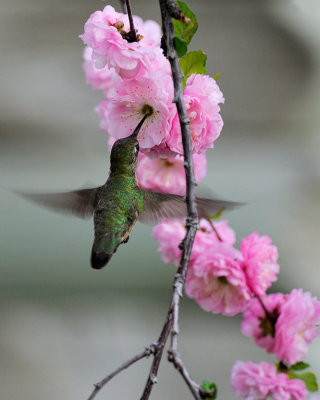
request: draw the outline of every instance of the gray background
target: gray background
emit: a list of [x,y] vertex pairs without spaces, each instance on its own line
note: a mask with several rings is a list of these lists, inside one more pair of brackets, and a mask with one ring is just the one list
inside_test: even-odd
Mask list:
[[[92,109],[101,99],[100,93],[93,92],[85,82],[81,66],[83,45],[78,37],[89,14],[107,4],[101,1],[17,0],[2,0],[0,18],[0,77],[1,81],[0,108],[1,259],[0,399],[86,399],[93,384],[125,359],[138,352],[158,336],[167,309],[175,268],[161,264],[156,242],[150,237],[151,227],[137,225],[128,244],[120,248],[107,269],[98,272],[89,269],[89,256],[92,240],[92,224],[52,213],[28,203],[9,192],[5,188],[52,190],[67,190],[80,187],[89,181],[100,185],[106,178],[109,164],[106,135],[98,129],[99,119]],[[301,287],[319,296],[320,149],[319,120],[320,90],[320,12],[317,0],[303,1],[304,9],[288,0],[195,0],[187,2],[199,18],[199,30],[190,48],[205,50],[208,55],[208,72],[212,75],[221,72],[219,84],[227,100],[221,111],[226,125],[214,149],[208,152],[209,173],[204,183],[225,198],[243,201],[248,204],[227,216],[239,240],[253,231],[270,235],[279,249],[281,268],[279,281],[272,289],[288,292],[294,287]],[[192,300],[184,298],[182,303],[180,349],[194,380],[211,379],[219,383],[220,399],[235,399],[229,384],[230,369],[236,359],[275,362],[239,332],[240,318],[226,318],[205,313]],[[139,399],[151,362],[144,360],[113,381],[98,397],[102,399]],[[152,398],[156,400],[192,398],[179,375],[164,359]],[[160,21],[157,0],[131,0],[134,12],[144,18]],[[320,372],[320,340],[312,345],[307,358],[316,373]]]

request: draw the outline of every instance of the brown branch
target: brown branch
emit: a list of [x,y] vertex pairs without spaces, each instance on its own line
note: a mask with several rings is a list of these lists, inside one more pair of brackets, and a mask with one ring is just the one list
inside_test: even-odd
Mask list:
[[174,366],[182,376],[190,390],[193,396],[196,400],[200,400],[202,398],[200,393],[204,390],[195,382],[191,378],[188,371],[184,365],[180,355],[178,351],[178,345],[179,323],[179,305],[181,294],[182,293],[174,292],[176,299],[174,303],[174,307],[172,311],[173,317],[172,327],[171,332],[171,339],[170,348],[168,351],[168,360],[173,363]]
[[89,397],[88,400],[90,400],[94,399],[98,392],[114,377],[125,369],[129,367],[135,363],[136,362],[144,358],[148,358],[151,354],[154,354],[157,350],[157,344],[152,344],[146,348],[145,349],[145,350],[138,354],[133,357],[122,364],[103,379],[99,382],[95,384],[95,388]]
[[276,307],[273,311],[271,311],[269,312],[262,299],[262,298],[257,295],[255,295],[255,296],[259,302],[264,312],[266,317],[270,324],[271,330],[272,330],[271,335],[273,338],[275,335],[275,327],[279,314]]
[[184,15],[182,11],[177,5],[175,1],[176,0],[166,0],[165,3],[166,3],[166,7],[170,16],[171,17],[175,19],[179,20],[182,22],[186,22],[187,18]]
[[128,17],[130,26],[130,30],[125,36],[126,40],[129,42],[136,42],[138,41],[137,32],[135,28],[132,13],[130,0],[125,0]]
[[[182,75],[178,58],[174,46],[174,30],[168,6],[174,3],[170,0],[159,0],[162,18],[162,27],[163,33],[162,42],[162,46],[171,66],[174,86],[174,97],[173,102],[176,103],[181,129],[184,154],[184,163],[186,178],[186,202],[187,208],[186,235],[181,245],[182,255],[180,261],[180,265],[175,276],[173,284],[173,291],[167,315],[161,332],[157,342],[138,355],[127,361],[96,385],[95,389],[88,400],[92,400],[97,392],[111,379],[123,370],[142,358],[146,357],[153,353],[154,357],[143,393],[140,400],[148,400],[154,385],[157,381],[157,376],[164,349],[171,332],[171,342],[168,357],[175,367],[180,373],[187,384],[193,396],[196,400],[200,400],[206,397],[213,397],[212,393],[206,392],[195,382],[191,378],[181,359],[178,350],[179,314],[179,307],[188,268],[192,248],[198,225],[198,216],[195,199],[195,183],[192,152],[192,145],[190,131],[190,124],[183,96]],[[133,23],[130,5],[130,1],[126,0],[129,19],[130,20],[130,15]],[[136,32],[133,25],[130,24],[131,32]]]
[[216,234],[218,240],[222,242],[223,241],[217,230],[214,225],[211,219],[210,218],[206,218],[215,234]]
[[194,176],[192,152],[192,145],[190,131],[190,124],[183,96],[182,75],[178,58],[174,46],[174,30],[172,22],[167,6],[167,0],[159,0],[162,19],[162,28],[163,32],[162,45],[171,66],[174,86],[174,98],[173,100],[176,104],[180,122],[184,155],[184,164],[186,176],[186,201],[188,214],[187,221],[187,232],[182,244],[182,254],[179,267],[173,283],[173,292],[170,305],[165,323],[158,341],[159,346],[159,350],[154,354],[154,358],[141,400],[148,400],[152,389],[157,379],[157,375],[163,352],[164,347],[171,330],[171,344],[169,352],[169,359],[181,374],[186,382],[196,400],[200,400],[204,392],[199,385],[192,381],[186,369],[183,364],[178,352],[178,335],[179,305],[186,277],[192,248],[196,232],[198,228],[198,217],[195,199],[195,187],[196,185]]

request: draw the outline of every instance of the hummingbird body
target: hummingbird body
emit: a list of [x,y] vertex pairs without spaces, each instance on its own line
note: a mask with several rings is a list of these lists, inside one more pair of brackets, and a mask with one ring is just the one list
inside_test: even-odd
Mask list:
[[[117,140],[112,147],[110,159],[110,171],[108,179],[103,186],[62,193],[48,194],[36,194],[17,192],[24,197],[60,212],[65,212],[83,218],[94,217],[94,240],[91,255],[91,266],[95,269],[100,269],[106,265],[121,243],[126,243],[137,220],[147,223],[156,223],[160,220],[166,219],[183,218],[187,217],[187,211],[184,197],[172,194],[153,192],[141,189],[138,185],[136,177],[136,170],[138,162],[139,146],[137,135],[148,114],[147,113],[130,136]],[[197,198],[196,203],[199,218],[209,218],[224,209],[230,209],[240,204],[232,202],[210,198]]]
[[137,184],[135,174],[128,174],[116,172],[110,172],[110,176],[105,184],[97,190],[96,199],[96,204],[94,214],[94,221],[95,237],[91,255],[91,263],[94,268],[101,268],[100,264],[104,263],[102,266],[109,260],[120,244],[127,241],[130,233],[137,220],[138,216],[143,211],[144,192]]

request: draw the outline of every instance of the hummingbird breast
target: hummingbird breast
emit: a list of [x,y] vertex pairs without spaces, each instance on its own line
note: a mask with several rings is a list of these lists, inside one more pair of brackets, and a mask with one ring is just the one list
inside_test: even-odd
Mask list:
[[92,254],[96,254],[94,258],[108,257],[107,262],[120,244],[127,239],[135,224],[139,213],[143,208],[143,191],[136,185],[135,178],[133,179],[129,176],[121,174],[111,174],[105,185],[100,188],[97,194],[94,216],[95,239],[93,245]]

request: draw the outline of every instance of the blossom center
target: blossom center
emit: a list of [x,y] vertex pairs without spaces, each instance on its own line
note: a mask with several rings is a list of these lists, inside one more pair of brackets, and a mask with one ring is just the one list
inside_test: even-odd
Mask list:
[[144,104],[143,105],[141,109],[141,114],[150,116],[153,115],[154,112],[153,107],[146,103]]
[[258,318],[259,320],[259,327],[261,330],[260,337],[266,337],[267,335],[271,335],[271,337],[275,338],[275,325],[279,316],[279,312],[277,308],[277,307],[272,311],[267,313],[269,314]]
[[221,276],[217,278],[220,284],[226,285],[224,284],[229,284],[229,283],[226,277],[225,276]]
[[167,159],[165,159],[163,163],[165,165],[163,166],[169,168],[175,165],[175,163],[171,162]]
[[118,31],[124,40],[126,40],[128,43],[137,42],[143,39],[143,36],[137,33],[137,30],[135,34],[130,31],[130,29],[127,33],[123,28],[124,28],[124,23],[121,21],[119,21],[113,24],[111,23],[108,24],[115,27]]

